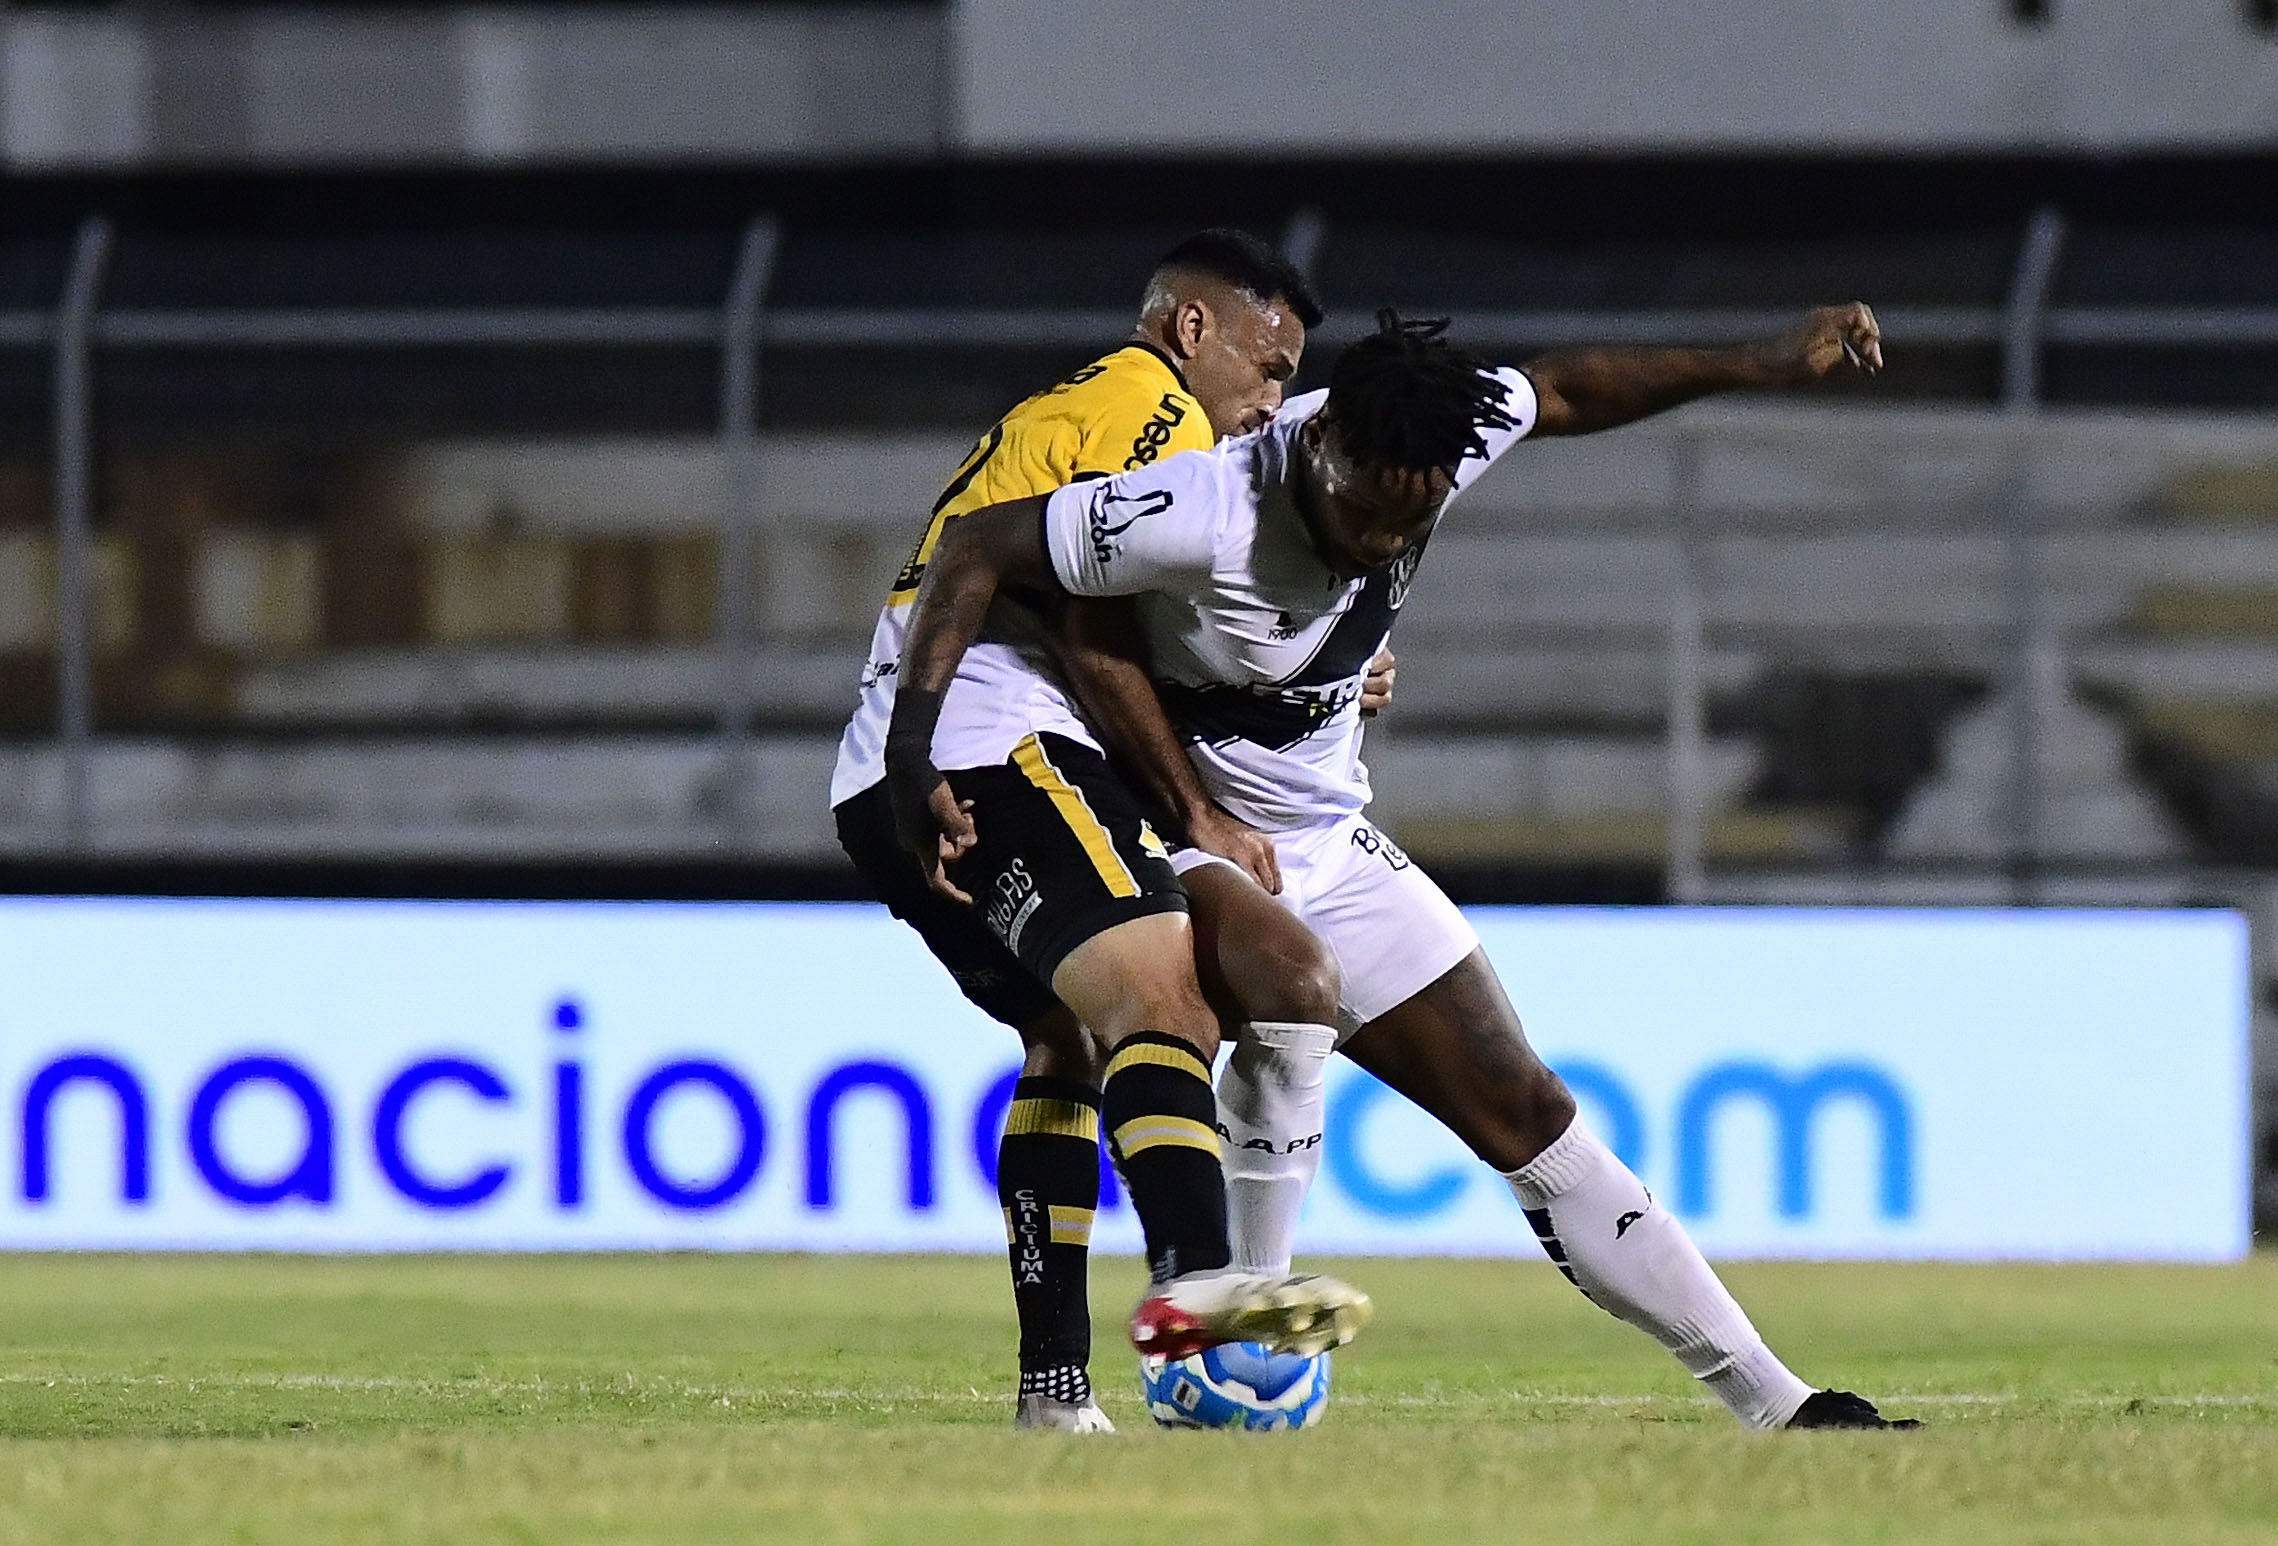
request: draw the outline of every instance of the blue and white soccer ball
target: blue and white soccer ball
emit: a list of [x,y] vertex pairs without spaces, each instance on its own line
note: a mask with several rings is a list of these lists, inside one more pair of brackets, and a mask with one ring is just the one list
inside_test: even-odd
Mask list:
[[1273,1352],[1257,1343],[1230,1343],[1176,1361],[1152,1356],[1141,1359],[1142,1380],[1149,1407],[1158,1424],[1168,1427],[1221,1428],[1259,1432],[1303,1428],[1317,1424],[1326,1411],[1331,1387],[1332,1365],[1329,1353],[1308,1356]]

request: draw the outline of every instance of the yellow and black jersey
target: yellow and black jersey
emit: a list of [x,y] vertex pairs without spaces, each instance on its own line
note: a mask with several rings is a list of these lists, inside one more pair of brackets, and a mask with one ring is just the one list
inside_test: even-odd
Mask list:
[[1050,492],[1073,481],[1131,470],[1184,450],[1210,447],[1216,441],[1206,415],[1172,361],[1145,344],[1132,342],[1086,365],[1058,384],[1021,402],[980,439],[934,504],[924,536],[894,582],[888,606],[908,605],[914,598],[945,521],[988,505]]
[[[1118,348],[1015,407],[976,443],[936,501],[920,543],[898,575],[878,618],[860,681],[860,699],[841,743],[830,796],[834,808],[878,781],[907,621],[944,525],[950,519],[997,503],[1051,492],[1072,482],[1142,468],[1170,455],[1215,444],[1207,416],[1171,361],[1145,344]],[[979,639],[961,660],[936,737],[936,756],[945,769],[1001,763],[1024,738],[1050,732],[1092,746],[1093,736],[1058,683],[1040,624],[1011,598],[1000,597]]]

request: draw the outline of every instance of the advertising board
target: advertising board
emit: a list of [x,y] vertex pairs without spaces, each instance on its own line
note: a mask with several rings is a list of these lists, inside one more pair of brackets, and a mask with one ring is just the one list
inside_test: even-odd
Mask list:
[[[853,905],[436,903],[27,899],[0,902],[0,1238],[6,1247],[352,1250],[659,1248],[1001,1250],[993,1155],[1018,1055],[1013,1037],[966,1005],[912,935],[877,909]],[[2247,1249],[2249,1167],[2246,927],[2230,913],[1487,909],[1472,914],[1539,1050],[1567,1078],[1592,1124],[1717,1257],[2228,1259]],[[1305,1251],[1535,1254],[1538,1249],[1507,1189],[1438,1126],[1340,1058],[1332,1070],[1322,1170],[1300,1232]],[[1135,1250],[1137,1224],[1109,1177],[1097,1242]]]

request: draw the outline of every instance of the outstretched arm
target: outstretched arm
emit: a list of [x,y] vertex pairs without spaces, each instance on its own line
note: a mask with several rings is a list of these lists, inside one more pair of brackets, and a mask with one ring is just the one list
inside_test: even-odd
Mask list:
[[1058,593],[1061,589],[1046,552],[1043,535],[1044,495],[985,507],[945,522],[916,597],[897,670],[895,704],[884,748],[885,774],[898,838],[920,863],[933,889],[963,902],[972,900],[945,877],[944,864],[973,846],[973,823],[932,761],[932,740],[946,690],[996,595],[1007,587],[1023,585]]
[[1581,435],[1624,425],[1706,395],[1731,390],[1794,387],[1816,381],[1845,360],[1871,375],[1883,365],[1879,329],[1868,306],[1857,302],[1814,310],[1784,335],[1726,349],[1656,348],[1577,348],[1554,351],[1525,364],[1540,404],[1534,435]]

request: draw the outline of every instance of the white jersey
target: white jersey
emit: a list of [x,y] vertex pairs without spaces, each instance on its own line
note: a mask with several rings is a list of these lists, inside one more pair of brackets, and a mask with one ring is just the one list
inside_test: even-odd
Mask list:
[[[1395,564],[1355,580],[1340,579],[1320,557],[1292,498],[1298,432],[1328,398],[1318,391],[1290,400],[1273,422],[1258,432],[1112,478],[1068,486],[1048,499],[1045,518],[1047,550],[1062,586],[1077,596],[1137,595],[1159,693],[1173,723],[1189,741],[1205,790],[1232,814],[1265,831],[1282,831],[1361,811],[1371,796],[1361,755],[1360,696],[1368,664],[1387,640],[1427,542],[1418,540]],[[1515,428],[1486,432],[1486,455],[1466,459],[1456,471],[1456,494],[1533,428],[1537,395],[1523,371],[1496,370]]]
[[[946,769],[994,766],[1007,760],[1024,737],[1041,732],[1056,733],[1098,750],[1103,748],[1078,712],[1038,621],[1025,608],[1001,603],[991,608],[986,626],[992,636],[970,646],[946,690],[932,745],[934,765]],[[860,680],[861,702],[841,741],[829,796],[834,808],[884,777],[884,745],[894,703],[893,680],[907,625],[907,606],[881,614]]]

